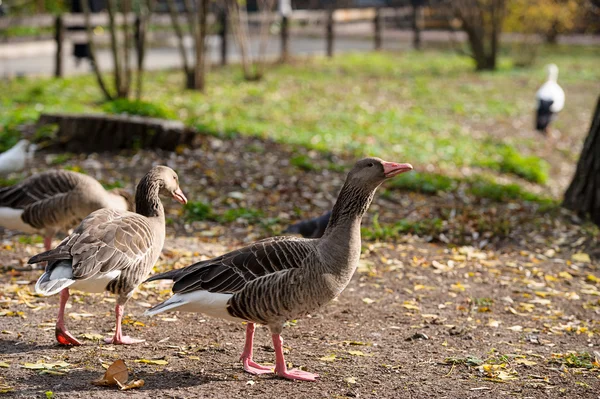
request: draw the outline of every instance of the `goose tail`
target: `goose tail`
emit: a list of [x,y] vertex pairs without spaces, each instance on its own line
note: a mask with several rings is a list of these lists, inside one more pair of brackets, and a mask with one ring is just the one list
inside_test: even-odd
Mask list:
[[64,289],[75,283],[75,280],[72,279],[72,264],[70,260],[63,260],[47,267],[46,272],[37,280],[35,287],[35,292],[42,295],[47,296],[55,295]]

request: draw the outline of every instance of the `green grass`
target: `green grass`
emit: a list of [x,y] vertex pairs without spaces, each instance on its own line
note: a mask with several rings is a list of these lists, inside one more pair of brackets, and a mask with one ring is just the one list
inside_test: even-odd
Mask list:
[[[0,82],[0,151],[18,139],[18,124],[35,120],[41,112],[99,112],[122,113],[179,119],[205,133],[228,138],[240,134],[272,139],[317,150],[351,153],[355,158],[373,154],[389,160],[413,163],[419,172],[431,163],[438,170],[458,171],[463,167],[477,167],[542,184],[548,183],[548,164],[531,153],[540,146],[539,140],[522,140],[519,129],[531,130],[530,126],[519,128],[506,127],[508,134],[486,134],[485,127],[509,122],[524,115],[531,116],[533,95],[544,79],[543,64],[553,61],[561,68],[560,82],[568,93],[577,92],[579,101],[593,104],[597,95],[596,85],[600,78],[595,47],[559,46],[550,50],[542,48],[540,58],[533,69],[513,68],[509,59],[503,58],[497,72],[474,73],[470,59],[450,52],[436,51],[393,53],[347,54],[330,59],[315,59],[294,64],[273,66],[261,82],[245,82],[236,66],[212,70],[208,76],[206,94],[182,90],[184,77],[178,70],[147,73],[143,102],[120,100],[105,104],[92,76],[80,76],[63,79],[20,79]],[[397,185],[427,193],[449,190],[456,183],[449,178],[431,179],[420,173],[418,178],[411,177]],[[569,129],[579,129],[576,113],[563,111],[558,122]],[[291,163],[303,170],[313,170],[315,166],[306,155],[293,158]]]

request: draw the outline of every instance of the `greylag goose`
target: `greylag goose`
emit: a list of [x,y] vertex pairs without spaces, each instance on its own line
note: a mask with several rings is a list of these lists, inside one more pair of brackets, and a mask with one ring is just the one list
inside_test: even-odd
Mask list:
[[357,267],[361,250],[360,226],[362,217],[367,210],[378,186],[391,177],[412,170],[412,165],[387,162],[377,158],[368,158],[358,161],[349,173],[332,212],[326,231],[321,239],[308,239],[296,237],[276,237],[265,239],[213,259],[202,261],[187,267],[152,276],[147,281],[166,279],[174,281],[172,297],[145,312],[149,316],[169,310],[196,312],[228,320],[247,321],[246,339],[241,358],[245,371],[254,374],[274,372],[271,368],[253,362],[253,340],[255,323],[268,326],[271,331],[276,360],[274,371],[277,375],[288,379],[314,381],[318,375],[294,369],[288,371],[284,357],[281,334],[284,322],[291,319],[295,319],[315,311],[335,298],[345,289]]
[[548,76],[547,80],[536,93],[537,110],[536,121],[536,129],[546,135],[548,132],[549,125],[557,113],[563,109],[565,101],[565,95],[563,89],[558,85],[557,81],[559,69],[554,63],[547,66]]
[[101,292],[108,291],[118,296],[115,309],[116,317],[116,329],[112,339],[106,339],[106,343],[121,344],[132,344],[144,341],[122,335],[121,323],[124,307],[134,290],[147,276],[160,255],[165,239],[165,219],[163,206],[158,194],[169,195],[184,205],[188,201],[179,187],[177,174],[171,169],[164,166],[155,166],[139,182],[136,192],[136,213],[105,208],[95,211],[85,218],[77,228],[54,249],[37,255],[30,259],[29,264],[48,261],[45,272],[38,280],[35,287],[36,292],[48,296],[60,292],[60,306],[55,330],[57,342],[66,345],[80,345],[79,341],[68,332],[64,323],[64,310],[69,297],[69,287],[88,292]]
[[21,171],[32,158],[37,147],[35,144],[30,144],[29,140],[20,140],[17,144],[8,150],[0,154],[0,174],[7,174]]
[[126,190],[118,189],[106,191],[101,184],[93,178],[84,174],[63,170],[53,170],[34,175],[17,184],[8,187],[0,188],[0,226],[8,229],[20,231],[26,233],[38,233],[44,236],[45,249],[50,250],[53,235],[60,231],[66,232],[75,227],[89,214],[101,208],[111,208],[122,211],[133,210],[133,198]]
[[285,233],[299,234],[306,238],[319,238],[323,236],[331,215],[331,211],[330,211],[322,215],[308,220],[304,220],[296,223],[288,227],[284,232]]

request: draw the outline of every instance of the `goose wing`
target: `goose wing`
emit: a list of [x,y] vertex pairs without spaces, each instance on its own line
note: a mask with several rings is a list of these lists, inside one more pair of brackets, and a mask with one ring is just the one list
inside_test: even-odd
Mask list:
[[185,293],[198,290],[203,290],[218,293],[233,293],[242,289],[249,281],[287,269],[301,268],[306,257],[314,252],[316,240],[293,237],[274,237],[256,242],[250,245],[233,251],[218,257],[193,264],[187,267],[152,276],[148,281],[164,279],[174,280],[173,293]]
[[126,270],[137,266],[146,265],[149,256],[152,252],[154,235],[147,219],[142,215],[105,208],[94,212],[84,219],[74,232],[62,241],[57,248],[32,257],[28,263],[37,263],[48,260],[47,272],[51,269],[56,260],[72,259],[72,279],[86,279],[98,274],[102,274],[117,270]]

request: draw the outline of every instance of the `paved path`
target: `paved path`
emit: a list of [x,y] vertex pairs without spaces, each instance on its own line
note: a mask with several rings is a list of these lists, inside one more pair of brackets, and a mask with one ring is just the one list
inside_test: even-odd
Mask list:
[[[51,40],[35,42],[0,44],[0,78],[33,75],[52,75],[54,70],[55,43]],[[345,52],[354,51],[365,52],[373,50],[373,41],[370,36],[369,24],[362,26],[345,27],[336,31],[335,52]],[[164,45],[149,49],[145,63],[146,69],[155,70],[179,67],[181,62],[174,37],[165,41]],[[322,35],[322,30],[314,30],[310,36],[304,29],[305,36],[300,36],[292,32],[290,40],[290,53],[297,56],[325,54],[325,41]],[[404,30],[386,30],[383,34],[383,48],[393,50],[410,49],[412,40],[412,32]],[[72,42],[66,41],[63,62],[65,74],[69,75],[89,73],[91,71],[88,61],[76,66],[72,51]],[[424,31],[421,39],[426,47],[428,42],[457,42],[465,40],[464,34],[444,31]],[[560,42],[566,44],[600,45],[600,36],[590,36],[574,35],[560,38]],[[209,38],[208,44],[210,60],[214,63],[220,62],[219,38],[215,36]],[[97,55],[102,70],[107,71],[113,69],[109,49],[100,49]],[[280,42],[278,37],[270,37],[267,53],[272,60],[280,55]],[[232,36],[230,36],[228,58],[232,62],[239,62],[239,51]],[[257,54],[258,41],[254,39],[251,42],[251,52]],[[519,40],[518,35],[503,35],[503,40]],[[191,54],[192,45],[190,40],[186,45]]]

